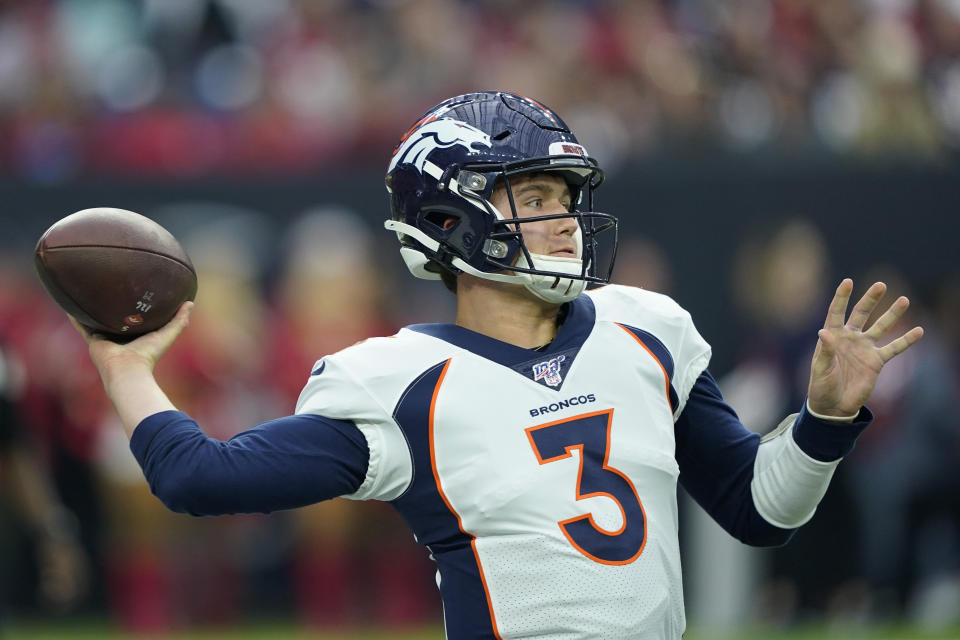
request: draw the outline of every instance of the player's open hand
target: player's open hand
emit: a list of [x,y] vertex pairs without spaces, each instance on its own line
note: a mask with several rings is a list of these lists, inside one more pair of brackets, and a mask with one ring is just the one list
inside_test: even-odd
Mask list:
[[871,396],[879,374],[886,362],[907,349],[922,337],[923,329],[917,326],[891,341],[887,335],[908,308],[909,300],[903,296],[896,299],[891,305],[868,329],[864,326],[887,289],[882,282],[874,283],[856,304],[847,319],[846,315],[847,305],[853,289],[853,281],[848,278],[841,282],[830,305],[824,326],[818,333],[819,339],[813,356],[808,394],[808,401],[813,412],[829,416],[848,416],[856,414]]
[[145,334],[125,344],[116,343],[96,333],[91,332],[69,316],[70,321],[87,342],[92,361],[103,376],[108,369],[121,369],[131,366],[145,366],[151,371],[162,356],[187,326],[194,303],[189,301],[183,303],[175,316],[165,325],[159,329]]

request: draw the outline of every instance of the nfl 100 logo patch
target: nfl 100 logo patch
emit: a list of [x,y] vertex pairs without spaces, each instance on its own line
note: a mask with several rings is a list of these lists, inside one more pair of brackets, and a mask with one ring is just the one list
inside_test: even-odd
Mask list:
[[546,384],[552,387],[556,387],[562,383],[561,367],[561,363],[566,360],[566,356],[562,354],[554,357],[546,361],[538,363],[532,365],[533,376],[534,381],[542,381]]

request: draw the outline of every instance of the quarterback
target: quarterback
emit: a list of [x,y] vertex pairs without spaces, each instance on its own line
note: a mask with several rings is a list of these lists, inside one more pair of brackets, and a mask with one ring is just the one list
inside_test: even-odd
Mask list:
[[[732,535],[750,545],[780,545],[812,517],[837,465],[872,419],[866,403],[884,364],[923,336],[919,326],[888,342],[886,334],[909,305],[903,296],[866,326],[886,287],[876,282],[846,315],[853,282],[846,278],[837,287],[814,353],[807,402],[763,438],[747,430],[724,401],[708,369],[711,350],[686,311],[665,295],[609,283],[615,253],[617,219],[594,210],[594,195],[604,173],[556,113],[530,98],[486,91],[454,97],[427,111],[399,141],[385,177],[393,214],[384,226],[397,235],[402,259],[415,277],[440,280],[457,295],[456,323],[412,325],[389,337],[376,337],[320,359],[306,377],[294,414],[255,426],[225,442],[206,437],[192,417],[178,411],[155,382],[153,366],[188,323],[189,302],[167,326],[122,346],[81,331],[154,494],[172,510],[198,515],[272,511],[293,508],[338,496],[393,504],[434,559],[448,638],[681,638],[685,628],[677,518],[678,482]],[[602,258],[601,241],[607,238],[614,248]]]

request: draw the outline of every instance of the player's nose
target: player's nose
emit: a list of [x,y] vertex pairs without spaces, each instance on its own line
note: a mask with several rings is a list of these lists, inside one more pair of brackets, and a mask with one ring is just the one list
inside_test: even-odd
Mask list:
[[[558,235],[572,235],[576,230],[578,226],[577,220],[573,217],[562,217],[554,220],[554,232]],[[556,214],[569,213],[566,207],[561,205],[559,209],[551,212]]]

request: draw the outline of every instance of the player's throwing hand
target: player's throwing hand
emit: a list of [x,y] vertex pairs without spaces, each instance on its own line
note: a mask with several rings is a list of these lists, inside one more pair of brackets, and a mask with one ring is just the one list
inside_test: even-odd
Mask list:
[[813,356],[808,393],[809,406],[814,412],[827,416],[846,417],[855,415],[871,396],[879,374],[886,362],[907,349],[922,337],[923,329],[917,326],[881,347],[881,341],[909,307],[909,300],[901,295],[868,329],[864,326],[887,289],[883,282],[874,283],[856,304],[847,319],[846,314],[847,304],[853,289],[853,281],[848,278],[841,282],[830,305],[823,328],[818,333],[819,339]]
[[143,335],[125,344],[119,344],[87,329],[78,323],[72,316],[68,316],[73,325],[83,337],[89,348],[91,358],[102,376],[107,368],[122,368],[135,364],[142,364],[151,372],[157,362],[187,326],[194,302],[188,301],[183,303],[174,318],[161,328]]
[[153,377],[153,370],[157,362],[187,326],[193,303],[188,301],[183,303],[174,318],[161,328],[145,334],[126,344],[118,344],[86,329],[71,317],[71,321],[87,343],[90,356],[100,375],[107,393],[114,405],[128,434],[132,435],[134,428],[149,415],[176,408],[159,387]]

